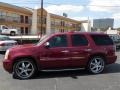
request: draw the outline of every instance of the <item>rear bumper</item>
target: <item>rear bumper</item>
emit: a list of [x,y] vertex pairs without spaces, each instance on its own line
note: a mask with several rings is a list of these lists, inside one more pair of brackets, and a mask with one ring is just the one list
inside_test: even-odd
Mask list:
[[7,72],[12,73],[12,62],[9,60],[4,60],[3,63],[3,67]]
[[107,59],[107,64],[111,64],[116,62],[117,58],[117,56],[108,56]]

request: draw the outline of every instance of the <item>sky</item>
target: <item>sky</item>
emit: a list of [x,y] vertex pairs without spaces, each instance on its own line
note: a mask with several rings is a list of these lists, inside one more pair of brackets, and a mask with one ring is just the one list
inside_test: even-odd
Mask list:
[[[44,2],[44,8],[50,13],[58,14],[59,15],[63,15],[63,13],[67,13],[69,18],[75,19],[78,20],[87,20],[88,18],[92,21],[93,19],[106,18],[114,18],[114,27],[116,28],[120,27],[120,0],[43,0]],[[41,0],[0,0],[0,2],[4,2],[19,6],[33,8],[37,7],[37,8],[41,7]]]

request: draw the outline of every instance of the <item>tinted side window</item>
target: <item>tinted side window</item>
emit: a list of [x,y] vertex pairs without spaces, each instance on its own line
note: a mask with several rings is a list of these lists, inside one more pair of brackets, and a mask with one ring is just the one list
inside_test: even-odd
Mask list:
[[109,36],[105,35],[91,35],[91,36],[94,41],[96,45],[113,45],[113,41],[112,40]]
[[71,35],[72,39],[72,46],[79,46],[88,45],[88,42],[85,36],[83,35],[77,34],[73,34],[75,35]]
[[65,35],[57,35],[59,36],[55,36],[51,38],[48,42],[50,43],[50,47],[67,47],[67,36]]

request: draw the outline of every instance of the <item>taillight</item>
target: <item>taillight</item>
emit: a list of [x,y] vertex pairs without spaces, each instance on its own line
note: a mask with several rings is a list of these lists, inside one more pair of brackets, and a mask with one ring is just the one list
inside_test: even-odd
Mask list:
[[0,46],[5,46],[5,43],[0,43]]

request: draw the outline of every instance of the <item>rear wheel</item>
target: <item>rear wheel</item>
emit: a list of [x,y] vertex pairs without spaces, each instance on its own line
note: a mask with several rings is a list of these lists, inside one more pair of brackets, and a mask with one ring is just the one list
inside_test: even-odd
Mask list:
[[88,64],[88,71],[93,74],[98,74],[102,72],[103,72],[103,71],[105,67],[105,62],[103,58],[99,56],[98,56],[91,58],[91,59]]
[[11,36],[15,36],[15,32],[13,31],[11,32],[10,33]]
[[34,76],[35,73],[37,69],[36,70],[36,65],[35,64],[32,60],[26,59],[21,59],[15,63],[13,67],[13,78],[22,79],[28,79]]

